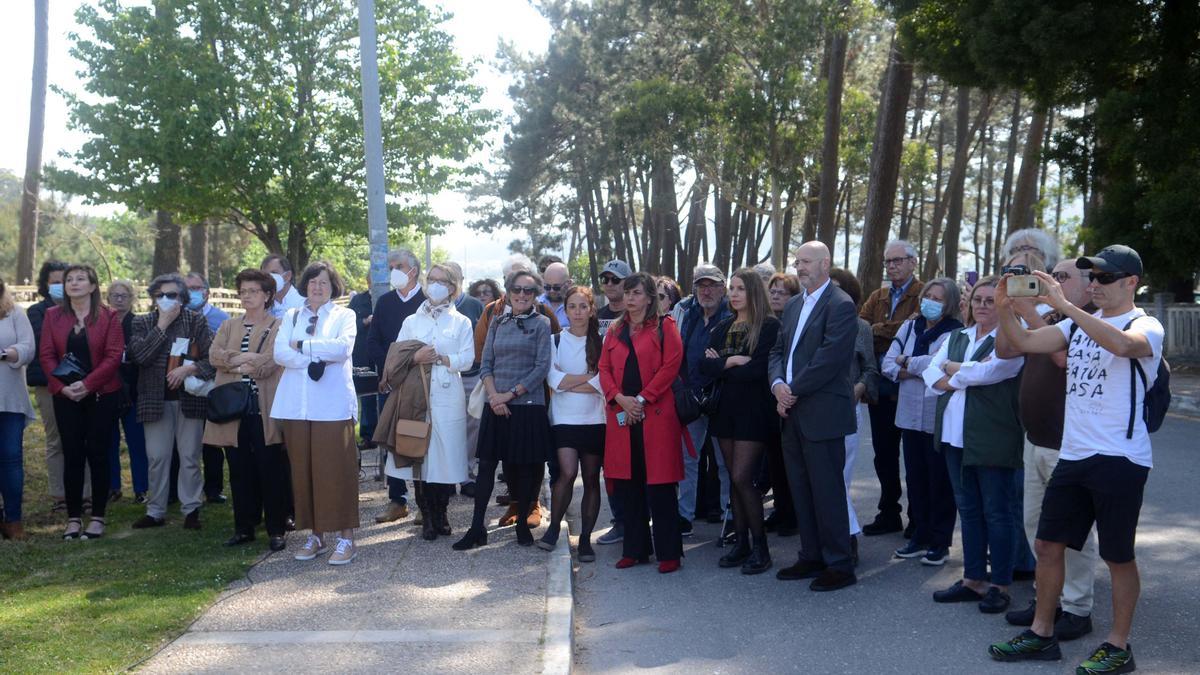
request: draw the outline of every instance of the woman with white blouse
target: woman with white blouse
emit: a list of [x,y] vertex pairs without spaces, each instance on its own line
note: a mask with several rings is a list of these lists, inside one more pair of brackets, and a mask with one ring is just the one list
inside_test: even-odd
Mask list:
[[591,543],[591,533],[598,517],[600,502],[600,472],[603,463],[606,423],[598,369],[602,343],[593,295],[588,287],[574,287],[567,292],[564,303],[569,326],[553,338],[551,349],[552,356],[547,381],[553,392],[550,408],[551,422],[560,469],[558,480],[552,485],[551,523],[537,546],[547,551],[555,549],[560,532],[560,524],[569,506],[578,469],[582,465],[584,488],[581,504],[582,526],[579,538],[578,557],[580,562],[594,562],[595,556]]
[[345,565],[355,559],[354,531],[359,525],[358,500],[358,460],[355,437],[358,401],[353,382],[352,353],[357,328],[355,312],[332,302],[345,290],[337,271],[327,262],[313,262],[303,272],[298,289],[305,301],[301,307],[286,310],[274,342],[274,358],[284,369],[269,416],[282,422],[284,439],[291,468],[296,529],[311,531],[295,558],[306,562],[327,551],[326,535],[336,532],[337,542],[328,564]]
[[429,541],[452,533],[445,513],[456,486],[468,479],[467,412],[460,372],[471,369],[474,358],[474,338],[470,319],[458,312],[452,300],[458,293],[456,277],[446,265],[436,264],[429,268],[423,288],[426,301],[403,322],[396,341],[417,340],[427,345],[416,352],[414,359],[417,364],[432,364],[429,379],[429,419],[431,428],[428,452],[418,466],[396,467],[391,453],[387,454],[385,473],[396,478],[414,481],[417,502],[422,512],[422,537]]

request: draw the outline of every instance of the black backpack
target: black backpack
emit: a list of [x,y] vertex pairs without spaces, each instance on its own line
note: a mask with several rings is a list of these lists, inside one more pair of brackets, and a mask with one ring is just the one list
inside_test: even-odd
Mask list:
[[[1170,380],[1170,367],[1166,357],[1161,357],[1158,366],[1155,383],[1148,387],[1146,374],[1139,360],[1135,358],[1131,359],[1130,381],[1130,413],[1127,429],[1126,439],[1131,439],[1136,418],[1136,391],[1138,378],[1145,392],[1142,408],[1142,417],[1149,433],[1157,432],[1163,424],[1171,403]],[[1072,341],[1078,325],[1073,323],[1070,329],[1068,344]],[[1140,316],[1130,320],[1122,330],[1128,330]]]

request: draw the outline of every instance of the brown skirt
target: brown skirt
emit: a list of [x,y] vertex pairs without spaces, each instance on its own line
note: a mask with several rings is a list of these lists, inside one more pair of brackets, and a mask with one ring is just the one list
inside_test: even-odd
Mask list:
[[284,440],[291,468],[296,526],[298,530],[312,529],[317,534],[356,528],[360,526],[358,506],[358,458],[355,440],[355,424],[353,419],[337,421],[282,420]]

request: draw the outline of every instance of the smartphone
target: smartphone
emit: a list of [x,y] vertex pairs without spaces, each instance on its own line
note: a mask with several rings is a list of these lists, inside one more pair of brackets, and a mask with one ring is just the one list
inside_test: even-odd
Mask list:
[[616,415],[616,419],[619,426],[625,426],[626,424],[627,415],[625,411],[619,411]]
[[1013,265],[1002,268],[1002,274],[1013,274],[1006,281],[1006,290],[1009,297],[1038,297],[1045,294],[1044,284],[1038,277],[1031,274],[1029,268],[1024,265]]
[[965,279],[968,285],[973,287],[977,283],[979,279],[979,272],[975,270],[971,270],[966,272]]

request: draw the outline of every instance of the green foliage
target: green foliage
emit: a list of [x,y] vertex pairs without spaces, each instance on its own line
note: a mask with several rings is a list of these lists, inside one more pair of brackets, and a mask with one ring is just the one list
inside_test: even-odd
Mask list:
[[[84,196],[94,203],[119,202],[137,210],[167,209],[189,220],[213,215],[237,223],[273,251],[286,252],[302,265],[327,232],[364,233],[366,220],[356,3],[349,0],[157,0],[155,10],[102,0],[98,7],[82,6],[77,18],[87,31],[76,37],[73,53],[84,65],[87,96],[67,95],[73,126],[91,137],[72,158],[81,170],[50,170],[53,185]],[[446,16],[416,0],[377,1],[380,82],[390,227],[436,231],[440,224],[424,204],[428,196],[455,185],[468,170],[463,166],[494,116],[478,107],[481,90],[468,83],[473,70],[454,53],[451,37],[437,26]]]

